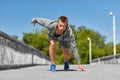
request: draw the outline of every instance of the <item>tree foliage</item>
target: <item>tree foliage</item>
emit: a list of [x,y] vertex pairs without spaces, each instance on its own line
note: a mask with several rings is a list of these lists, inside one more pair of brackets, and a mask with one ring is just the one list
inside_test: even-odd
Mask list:
[[[89,63],[89,42],[87,38],[91,38],[92,44],[92,59],[98,58],[104,56],[112,55],[113,53],[113,43],[109,42],[105,44],[105,41],[106,37],[101,35],[100,33],[91,29],[86,28],[85,26],[81,26],[77,28],[76,29],[74,25],[70,25],[70,26],[72,29],[75,36],[77,46],[80,57],[81,63],[85,63],[85,64]],[[28,33],[23,33],[24,37],[23,35],[23,40],[26,44],[34,46],[34,47],[43,52],[47,55],[49,56],[49,45],[47,33],[48,32],[47,30],[43,28],[44,29],[38,30],[40,29],[36,29],[34,32]],[[58,43],[57,42],[56,49],[56,61],[54,61],[58,64],[63,64],[64,59],[64,55],[61,49],[60,48]],[[74,58],[72,52],[70,55],[71,56],[70,63],[75,65],[76,61]],[[117,44],[117,53],[120,53],[120,44]]]
[[29,33],[23,33],[24,37],[23,35],[23,40],[26,44],[31,45],[37,49],[43,52],[47,55],[49,55],[49,50],[48,52],[49,48],[48,50],[49,46],[47,45],[49,45],[48,41],[47,30],[43,29],[39,30],[36,30],[36,31],[32,33],[33,32]]

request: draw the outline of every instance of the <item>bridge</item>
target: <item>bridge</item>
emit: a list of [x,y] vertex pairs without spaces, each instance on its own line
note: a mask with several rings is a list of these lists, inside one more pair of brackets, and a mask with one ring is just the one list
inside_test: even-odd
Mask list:
[[83,65],[86,67],[87,71],[85,72],[81,71],[77,71],[77,65],[70,65],[70,70],[68,71],[64,71],[63,69],[63,65],[57,65],[57,69],[56,72],[53,72],[49,71],[49,67],[50,61],[49,57],[43,54],[42,53],[31,46],[27,45],[22,42],[18,41],[7,34],[1,31],[0,32],[0,80],[120,80],[120,76],[119,78],[120,72],[120,64],[119,66],[120,60],[120,55],[111,56],[100,58],[93,60],[92,60],[91,64],[87,65],[89,64]]
[[6,65],[6,67],[10,66],[8,67],[15,66],[19,66],[28,65],[43,64],[49,64],[50,62],[50,61],[49,57],[43,54],[39,51],[33,47],[25,44],[24,43],[17,40],[5,33],[1,31],[0,32],[0,67],[3,67],[3,69]]
[[49,71],[49,65],[40,65],[24,68],[11,69],[2,71],[0,71],[0,80],[120,80],[120,65],[114,65],[108,64],[110,65],[84,65],[87,69],[87,71],[85,72],[81,71],[77,71],[77,65],[70,65],[70,70],[68,71],[64,71],[63,69],[63,65],[57,65],[57,70],[58,71],[54,72]]

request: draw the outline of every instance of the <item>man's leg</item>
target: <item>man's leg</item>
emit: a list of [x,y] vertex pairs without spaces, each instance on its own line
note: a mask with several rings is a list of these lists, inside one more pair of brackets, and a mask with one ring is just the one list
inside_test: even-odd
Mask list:
[[52,64],[55,64],[55,60],[56,48],[56,41],[54,40],[50,40],[50,41],[49,51],[50,57]]
[[68,61],[70,60],[70,52],[68,48],[62,48],[62,50],[64,54],[64,70],[69,70],[69,65]]
[[55,60],[56,48],[56,41],[54,40],[50,40],[49,52],[51,61],[50,70],[51,71],[55,71],[56,69]]
[[62,48],[62,50],[64,54],[64,59],[65,61],[69,61],[70,59],[70,50],[67,48]]

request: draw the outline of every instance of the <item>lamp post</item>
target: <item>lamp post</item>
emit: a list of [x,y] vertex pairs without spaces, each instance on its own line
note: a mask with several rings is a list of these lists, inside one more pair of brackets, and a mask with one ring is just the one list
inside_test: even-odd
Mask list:
[[92,58],[91,47],[91,40],[88,36],[89,44],[89,65],[91,62]]
[[115,32],[116,34],[115,29],[115,25],[116,27],[115,22],[115,14],[114,16],[113,12],[108,13],[111,14],[109,15],[113,17],[113,37],[114,47],[113,51],[114,49],[114,57],[116,54],[116,36]]

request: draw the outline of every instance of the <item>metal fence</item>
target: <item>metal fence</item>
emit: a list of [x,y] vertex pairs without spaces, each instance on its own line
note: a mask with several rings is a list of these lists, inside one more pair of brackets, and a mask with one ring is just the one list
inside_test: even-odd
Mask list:
[[49,57],[43,54],[39,51],[31,46],[24,44],[24,43],[17,40],[5,33],[1,31],[0,32],[0,66],[9,65],[19,65],[34,64],[49,64],[50,62],[50,61]]

